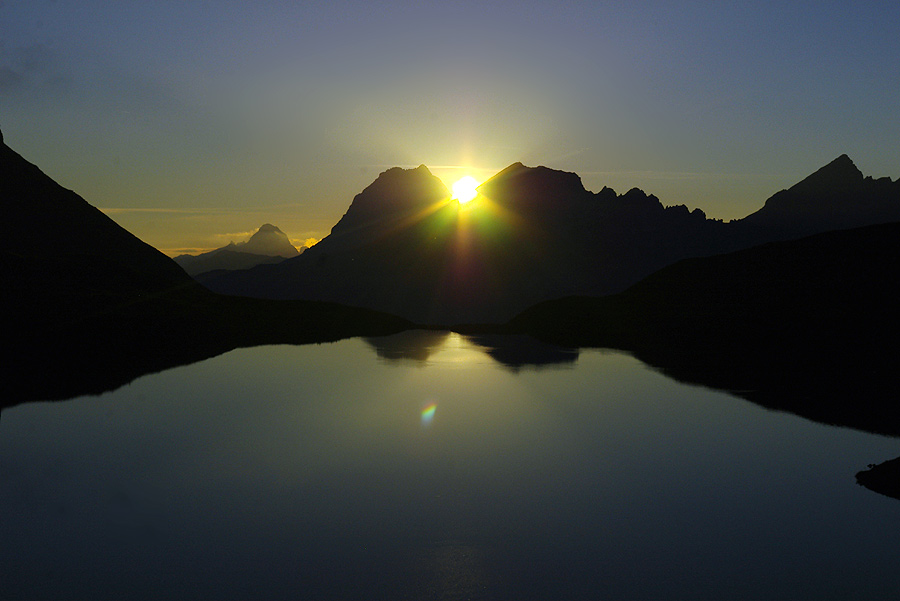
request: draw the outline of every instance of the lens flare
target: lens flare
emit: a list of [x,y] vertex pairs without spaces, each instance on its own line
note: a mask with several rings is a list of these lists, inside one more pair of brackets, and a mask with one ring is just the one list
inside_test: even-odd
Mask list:
[[436,409],[436,403],[432,402],[427,405],[422,409],[421,416],[421,421],[424,428],[430,425],[434,417]]

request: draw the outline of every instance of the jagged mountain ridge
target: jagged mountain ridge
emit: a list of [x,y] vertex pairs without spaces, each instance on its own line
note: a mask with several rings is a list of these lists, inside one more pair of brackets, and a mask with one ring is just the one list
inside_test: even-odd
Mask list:
[[[283,263],[230,274],[211,273],[199,280],[215,291],[271,298],[314,298],[388,310],[422,323],[504,320],[537,301],[572,293],[600,294],[610,292],[660,267],[657,257],[669,246],[689,248],[694,252],[706,252],[711,233],[698,237],[697,231],[721,227],[698,211],[691,213],[684,207],[664,208],[656,198],[634,190],[620,197],[608,188],[596,194],[586,191],[577,175],[546,169],[512,165],[481,186],[482,198],[463,207],[452,201],[444,184],[423,166],[411,170],[391,169],[360,193],[330,235],[304,254]],[[597,264],[598,253],[619,255],[619,264]],[[640,229],[654,235],[628,235]]]
[[248,269],[261,264],[273,264],[298,255],[301,251],[292,245],[287,236],[278,228],[271,224],[264,224],[245,242],[231,242],[226,246],[196,255],[185,254],[174,257],[174,261],[184,269],[188,274],[193,276],[213,270],[233,270]]
[[424,166],[409,170],[394,168],[383,173],[353,201],[330,235],[308,252],[281,264],[228,274],[210,273],[199,280],[219,292],[269,298],[304,298],[335,301],[387,311],[423,323],[503,322],[535,302],[576,294],[596,296],[618,292],[663,267],[683,258],[707,256],[831,229],[900,220],[900,180],[864,178],[845,154],[791,188],[773,195],[761,210],[742,220],[725,223],[708,219],[701,209],[688,210],[685,206],[664,207],[658,198],[635,188],[621,195],[606,187],[596,193],[586,190],[577,174],[514,163],[480,186],[481,197],[463,208],[451,201],[446,187]]

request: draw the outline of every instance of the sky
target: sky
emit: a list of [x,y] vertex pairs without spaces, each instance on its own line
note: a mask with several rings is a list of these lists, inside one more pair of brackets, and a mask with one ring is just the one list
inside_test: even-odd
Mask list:
[[515,161],[578,173],[589,191],[609,186],[621,194],[634,186],[656,195],[665,206],[683,204],[728,221],[760,209],[766,199],[846,152],[867,176],[900,178],[900,5],[892,0],[860,2],[574,2],[452,2],[260,1],[0,0],[0,124],[6,144],[149,244],[169,254],[206,250],[244,239],[265,222],[278,226],[297,244],[326,236],[356,196],[386,168],[426,165],[449,186],[464,174],[483,180]]

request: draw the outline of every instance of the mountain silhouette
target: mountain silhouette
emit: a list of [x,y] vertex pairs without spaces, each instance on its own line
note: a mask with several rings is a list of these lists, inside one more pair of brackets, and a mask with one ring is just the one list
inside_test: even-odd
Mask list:
[[481,186],[477,200],[462,206],[451,198],[446,186],[424,166],[407,170],[396,168],[384,172],[355,199],[329,236],[300,256],[280,263],[240,272],[204,274],[198,280],[216,292],[265,298],[299,298],[333,301],[391,312],[423,324],[505,320],[538,301],[569,294],[604,294],[620,289],[678,257],[713,253],[726,239],[722,223],[706,219],[702,211],[689,212],[684,206],[664,208],[658,199],[635,189],[620,197],[608,187],[596,194],[586,191],[575,174],[514,164]]
[[4,260],[4,273],[10,278],[2,293],[7,304],[22,301],[19,310],[50,315],[70,314],[74,318],[84,307],[72,301],[86,300],[100,307],[117,303],[115,296],[128,297],[152,296],[163,290],[198,290],[193,281],[169,259],[119,226],[111,219],[73,192],[63,188],[0,141],[0,194],[5,218],[12,224],[0,239],[0,247]]
[[864,178],[845,154],[798,184],[771,197],[762,209],[742,220],[725,223],[707,218],[701,209],[688,210],[684,205],[664,207],[658,198],[635,188],[622,195],[607,187],[595,193],[586,190],[577,174],[514,163],[480,186],[478,199],[463,206],[452,200],[445,186],[423,166],[408,170],[393,168],[383,173],[355,199],[329,236],[305,254],[276,265],[229,273],[214,272],[200,276],[199,281],[216,292],[264,298],[297,298],[332,301],[394,313],[421,324],[502,323],[537,302],[573,295],[605,295],[619,292],[663,267],[685,258],[709,256],[828,230],[900,220],[900,180]]
[[280,229],[273,225],[268,223],[262,225],[246,242],[232,243],[235,249],[244,252],[252,254],[271,256],[277,256],[287,258],[296,256],[300,253],[290,242],[288,238]]
[[233,270],[248,269],[261,264],[272,264],[280,262],[286,258],[297,256],[301,252],[291,244],[287,236],[276,226],[264,223],[246,242],[231,242],[224,247],[196,255],[185,254],[174,257],[174,261],[184,269],[188,274],[193,276],[213,270]]
[[844,154],[790,188],[777,193],[767,200],[761,209],[737,222],[738,227],[767,230],[772,239],[788,239],[830,230],[851,228],[887,222],[900,221],[900,179],[893,181],[888,177],[876,179],[865,177],[848,156]]
[[4,284],[0,293],[0,316],[6,347],[14,353],[14,360],[3,362],[4,393],[0,407],[37,399],[59,399],[111,389],[145,373],[204,359],[240,346],[275,343],[319,342],[357,335],[387,335],[410,327],[409,321],[375,312],[316,302],[275,302],[225,297],[211,293],[188,276],[174,261],[130,234],[71,190],[66,190],[3,143],[0,134],[0,205],[11,226],[0,239],[0,271]]

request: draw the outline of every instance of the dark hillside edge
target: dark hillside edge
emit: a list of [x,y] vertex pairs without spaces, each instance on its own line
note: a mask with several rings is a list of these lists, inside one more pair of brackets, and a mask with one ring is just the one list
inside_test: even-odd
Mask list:
[[900,376],[896,370],[900,324],[897,295],[900,284],[900,224],[894,223],[820,234],[795,241],[772,243],[720,256],[685,260],[663,269],[618,295],[599,298],[573,297],[542,303],[520,314],[505,327],[506,331],[531,334],[547,342],[578,347],[609,347],[623,349],[678,379],[726,390],[770,408],[791,411],[819,421],[853,426],[871,431],[900,435]]
[[75,193],[63,188],[4,144],[0,143],[0,204],[11,227],[0,238],[0,273],[3,279],[0,301],[4,345],[13,357],[4,362],[4,392],[0,408],[29,400],[58,399],[113,389],[143,374],[199,360],[242,346],[276,343],[303,343],[327,341],[349,336],[389,334],[410,327],[406,320],[376,312],[325,303],[299,302],[282,303],[217,296],[199,285],[169,258],[133,236]]

